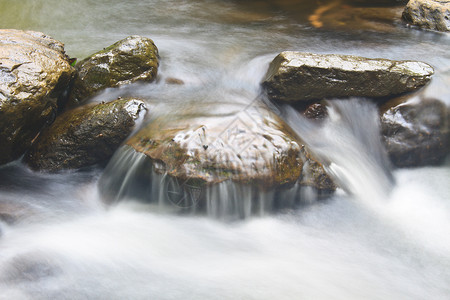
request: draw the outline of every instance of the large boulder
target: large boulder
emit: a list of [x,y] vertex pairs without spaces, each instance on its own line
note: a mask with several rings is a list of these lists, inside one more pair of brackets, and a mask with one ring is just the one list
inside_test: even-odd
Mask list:
[[61,100],[75,73],[74,68],[70,66],[69,59],[65,54],[63,44],[40,32],[13,30],[0,30],[0,165],[19,158],[28,149],[32,141],[44,125],[52,121],[57,110],[58,99]]
[[145,110],[145,104],[141,99],[125,98],[106,103],[86,105],[66,112],[59,116],[51,126],[42,131],[25,158],[26,162],[34,169],[53,172],[64,169],[76,169],[106,162],[120,145],[130,134],[134,128],[135,122]]
[[220,218],[244,218],[252,214],[258,214],[278,208],[291,207],[297,203],[325,196],[333,192],[336,187],[331,179],[324,170],[322,164],[315,159],[304,145],[278,116],[261,103],[247,107],[242,104],[215,104],[207,108],[203,107],[201,113],[191,109],[182,111],[175,115],[155,117],[147,126],[131,137],[109,163],[99,182],[100,190],[106,202],[110,203],[125,199],[137,199],[152,202],[157,202],[159,207],[187,212],[206,211],[208,215]]
[[304,145],[297,139],[286,124],[263,104],[255,107],[251,107],[234,114],[205,116],[185,116],[178,119],[162,117],[155,120],[125,143],[137,151],[145,154],[155,162],[156,172],[165,173],[182,181],[190,180],[210,185],[230,180],[238,183],[256,185],[264,189],[271,189],[281,186],[291,186],[301,178],[305,161],[313,170],[308,174],[314,174],[314,178],[306,180],[310,185],[320,190],[334,190],[335,186],[321,167],[308,152]]
[[389,156],[394,165],[400,167],[411,167],[427,165],[432,165],[441,163],[450,152],[450,132],[449,128],[450,124],[450,112],[445,104],[437,100],[416,98],[398,103],[387,103],[385,108],[382,109],[381,117],[382,137]]
[[403,12],[403,19],[409,23],[423,28],[446,32],[450,32],[450,2],[447,0],[410,0],[406,6]]
[[151,82],[156,79],[159,62],[158,50],[153,41],[149,38],[138,36],[130,36],[90,56],[76,64],[76,68],[78,72],[78,76],[74,84],[70,99],[69,105],[75,105],[81,102],[90,96],[103,89],[131,83],[139,81]]
[[303,52],[286,51],[281,53],[272,61],[262,84],[270,99],[277,101],[283,101],[288,102],[317,100],[329,98],[366,97],[374,98],[391,96],[413,91],[423,86],[430,81],[431,76],[434,72],[432,67],[426,63],[415,61],[396,61],[384,59],[375,59],[346,55],[301,53]]

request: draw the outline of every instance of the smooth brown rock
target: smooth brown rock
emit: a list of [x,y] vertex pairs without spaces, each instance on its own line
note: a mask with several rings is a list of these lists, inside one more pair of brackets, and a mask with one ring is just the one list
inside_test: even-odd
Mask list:
[[271,100],[288,102],[318,100],[333,98],[364,97],[378,98],[391,96],[413,91],[428,83],[434,71],[432,67],[426,63],[415,61],[396,61],[384,59],[374,59],[348,55],[320,54],[287,51],[279,54],[271,63],[262,84]]
[[51,172],[66,169],[76,169],[106,162],[120,145],[134,129],[135,121],[145,109],[145,104],[141,99],[125,98],[106,103],[86,105],[66,112],[59,116],[52,125],[41,133],[24,159],[33,169]]
[[318,120],[322,120],[328,117],[328,113],[326,105],[320,103],[316,103],[309,106],[308,107],[303,113],[305,117],[307,117],[309,119]]
[[51,123],[57,111],[57,103],[67,88],[75,73],[74,68],[70,66],[64,50],[63,44],[39,32],[2,29],[0,33],[0,165],[18,158],[28,149],[32,141],[46,123]]

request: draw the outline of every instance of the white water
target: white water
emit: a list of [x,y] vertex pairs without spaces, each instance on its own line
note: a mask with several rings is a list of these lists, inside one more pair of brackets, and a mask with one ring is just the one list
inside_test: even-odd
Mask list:
[[[395,170],[391,181],[379,160],[366,157],[365,143],[358,144],[359,138],[374,143],[373,135],[359,136],[335,118],[335,145],[348,143],[345,151],[335,148],[322,153],[349,194],[341,190],[327,201],[314,201],[293,209],[285,209],[274,214],[262,213],[244,221],[224,222],[202,216],[181,215],[159,209],[160,195],[154,205],[123,201],[109,209],[103,205],[97,191],[97,182],[103,171],[70,172],[54,175],[33,173],[18,162],[0,168],[0,209],[11,207],[17,218],[14,224],[0,223],[0,299],[301,299],[449,299],[450,291],[450,166]],[[123,95],[132,91],[149,98],[151,116],[174,113],[195,106],[201,110],[211,104],[244,103],[252,102],[258,92],[258,83],[268,63],[276,53],[288,49],[325,53],[338,53],[397,59],[418,59],[436,66],[436,74],[426,93],[450,103],[448,86],[450,58],[448,35],[413,30],[397,25],[392,33],[328,31],[314,30],[306,21],[312,4],[305,0],[293,14],[264,8],[283,8],[278,2],[255,1],[250,6],[240,6],[230,1],[102,1],[34,0],[12,1],[0,1],[0,23],[3,27],[42,30],[65,42],[70,55],[81,57],[98,50],[130,34],[140,34],[153,38],[161,53],[160,83],[106,91],[93,101],[99,101],[106,95]],[[222,196],[234,188],[224,186],[211,191],[210,200]],[[182,87],[163,84],[166,77],[180,78],[186,83]],[[306,196],[308,191],[296,192],[282,200]],[[220,210],[210,203],[211,214],[221,218]],[[316,151],[320,153],[320,146],[311,141]],[[137,162],[132,156],[128,163]]]
[[381,143],[380,128],[377,106],[365,99],[349,99],[347,100],[332,100],[328,102],[328,116],[323,123],[318,124],[304,117],[290,106],[284,106],[285,113],[287,122],[325,165],[327,171],[340,186],[352,195],[369,205],[378,203],[387,197],[394,183],[391,173],[389,160]]
[[[70,214],[49,216],[44,220],[24,220],[16,226],[2,226],[3,234],[0,244],[0,299],[250,299],[429,299],[446,299],[449,292],[450,260],[448,239],[450,210],[446,198],[449,193],[445,178],[449,176],[448,169],[425,168],[420,171],[429,179],[417,184],[417,171],[396,171],[398,187],[394,189],[388,204],[381,205],[377,211],[343,195],[338,195],[327,201],[277,215],[255,218],[243,222],[225,223],[201,217],[186,217],[152,213],[152,206],[132,203],[123,203],[106,212],[91,201],[97,197],[94,184],[87,184],[73,197],[89,211],[75,216]],[[53,197],[40,195],[41,199]]]

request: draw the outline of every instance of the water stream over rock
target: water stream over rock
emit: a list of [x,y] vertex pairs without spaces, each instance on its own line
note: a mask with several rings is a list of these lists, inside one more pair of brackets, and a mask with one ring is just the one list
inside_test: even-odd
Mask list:
[[[32,171],[19,160],[0,167],[0,300],[56,299],[447,299],[450,294],[450,186],[450,165],[391,170],[380,145],[375,107],[360,100],[329,103],[329,118],[320,124],[309,124],[292,111],[286,115],[284,107],[264,106],[285,120],[305,142],[341,187],[328,198],[319,200],[312,187],[303,187],[292,181],[285,190],[269,190],[224,181],[203,189],[203,207],[198,207],[196,184],[185,193],[178,193],[179,182],[161,172],[143,154],[123,145],[105,170],[96,167],[50,174]],[[65,43],[68,54],[81,59],[130,35],[151,37],[159,49],[160,67],[157,80],[152,83],[135,83],[104,91],[89,100],[95,102],[129,96],[145,99],[148,112],[143,127],[159,119],[170,120],[188,114],[201,120],[237,114],[260,98],[260,84],[270,62],[281,51],[289,50],[327,54],[334,53],[400,60],[420,60],[433,66],[436,72],[423,94],[450,105],[450,35],[409,28],[395,17],[399,9],[386,4],[381,15],[352,18],[348,17],[369,6],[374,13],[380,4],[376,1],[299,1],[231,1],[209,0],[132,1],[0,0],[0,25],[4,28],[30,29],[44,32]],[[384,24],[378,32],[372,20]],[[320,28],[312,24],[310,20],[323,22]],[[115,204],[106,206],[106,199]]]

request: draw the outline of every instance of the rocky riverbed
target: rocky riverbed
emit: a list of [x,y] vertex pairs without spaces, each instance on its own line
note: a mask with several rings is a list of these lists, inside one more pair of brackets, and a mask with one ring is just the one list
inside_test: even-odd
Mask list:
[[362,1],[358,0],[290,1],[258,0],[242,1],[196,0],[107,1],[25,0],[0,2],[0,23],[3,29],[0,81],[0,246],[0,299],[312,299],[446,299],[449,292],[450,229],[448,143],[448,117],[450,73],[449,34],[402,17],[407,1]]
[[[273,59],[261,84],[263,93],[249,106],[209,106],[207,110],[220,112],[201,117],[187,112],[175,118],[154,117],[142,129],[135,128],[135,121],[146,109],[145,99],[104,99],[101,104],[76,107],[106,88],[113,88],[140,81],[151,82],[156,79],[159,62],[158,50],[152,40],[146,37],[130,36],[81,61],[72,68],[61,44],[42,33],[3,29],[4,44],[0,50],[11,55],[1,64],[7,66],[3,70],[2,110],[5,115],[2,145],[11,148],[2,152],[2,161],[6,162],[25,153],[25,163],[38,170],[49,172],[67,169],[77,169],[106,163],[118,147],[123,143],[144,154],[153,162],[153,169],[183,182],[193,182],[197,185],[214,185],[228,180],[236,183],[259,186],[263,190],[273,190],[297,184],[311,186],[318,191],[333,191],[336,187],[318,159],[310,151],[300,136],[296,135],[265,100],[275,102],[304,103],[314,106],[325,100],[340,98],[363,97],[380,105],[380,120],[382,127],[383,140],[394,165],[405,167],[441,163],[449,152],[448,108],[438,100],[428,101],[421,96],[411,94],[429,83],[434,72],[432,65],[417,61],[401,61],[334,54],[326,55],[297,52],[283,52]],[[32,55],[37,68],[41,65],[51,69],[37,72],[31,83],[29,72],[21,69],[30,64],[24,60],[31,46],[44,49]],[[20,136],[7,121],[17,124],[21,118],[29,124],[30,132]],[[45,87],[42,92],[32,93],[16,89],[27,87],[30,91],[35,89],[33,85]],[[39,76],[43,73],[52,73],[55,79]],[[326,119],[326,105],[322,114]],[[396,100],[400,94],[403,100]],[[14,45],[14,55],[10,45]]]

